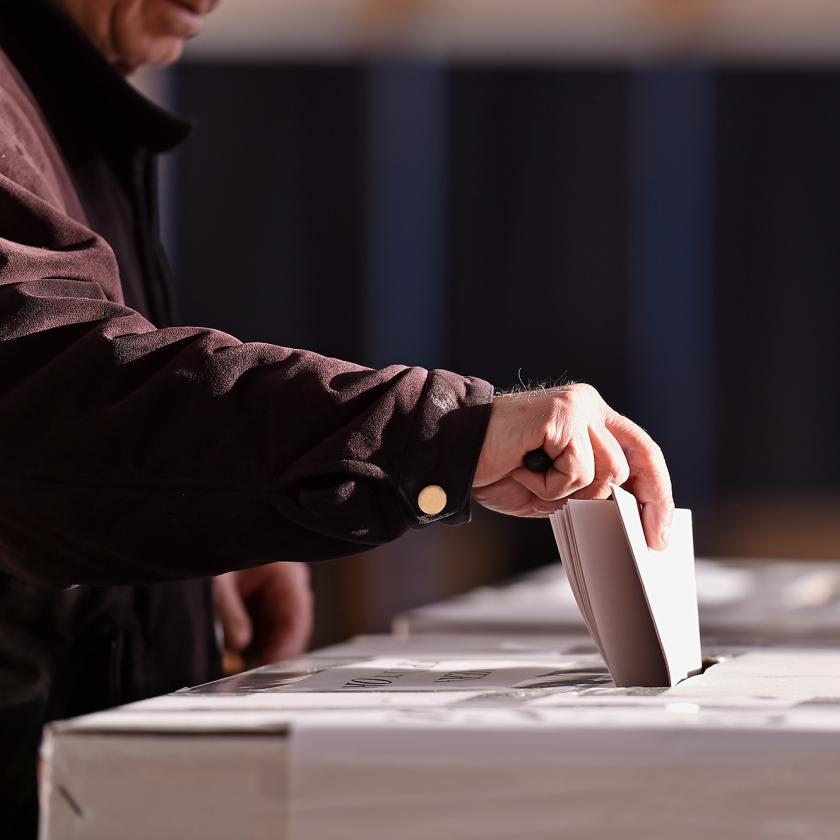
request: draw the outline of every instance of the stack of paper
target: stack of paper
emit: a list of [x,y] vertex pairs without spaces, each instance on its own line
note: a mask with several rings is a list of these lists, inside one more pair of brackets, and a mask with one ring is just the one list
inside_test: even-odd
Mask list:
[[702,668],[690,510],[676,510],[668,548],[660,553],[647,548],[637,504],[633,496],[620,488],[613,487],[613,499],[604,501],[570,500],[563,509],[551,515],[551,524],[573,593],[586,625],[618,686],[671,686]]

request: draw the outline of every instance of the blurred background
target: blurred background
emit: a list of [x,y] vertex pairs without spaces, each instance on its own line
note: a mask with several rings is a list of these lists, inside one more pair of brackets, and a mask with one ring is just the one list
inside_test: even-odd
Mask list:
[[[669,458],[677,504],[693,508],[698,555],[815,558],[840,556],[840,328],[840,5],[834,0],[258,0],[225,0],[179,66],[141,79],[141,85],[164,104],[197,121],[195,136],[163,168],[164,236],[178,279],[183,323],[216,327],[242,338],[305,348],[374,366],[397,362],[446,368],[486,378],[502,389],[564,377],[593,383],[614,407],[646,426]],[[369,554],[315,567],[319,646],[362,630],[384,630],[397,611],[552,562],[557,554],[547,523],[511,521],[476,508],[469,527],[426,529]]]

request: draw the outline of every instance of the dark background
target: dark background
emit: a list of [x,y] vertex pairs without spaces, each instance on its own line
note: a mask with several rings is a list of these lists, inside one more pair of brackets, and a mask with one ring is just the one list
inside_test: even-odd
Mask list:
[[[238,337],[298,346],[372,365],[401,362],[440,366],[486,378],[501,388],[565,377],[593,382],[612,405],[637,419],[661,442],[671,465],[677,503],[694,509],[698,554],[762,556],[834,556],[840,553],[840,384],[837,380],[840,244],[840,73],[823,69],[756,70],[746,67],[561,68],[339,64],[185,63],[172,76],[176,109],[197,119],[200,127],[174,163],[171,243],[185,322],[225,329]],[[473,526],[419,532],[369,555],[319,567],[319,643],[363,629],[383,629],[394,611],[549,561],[556,556],[549,528],[541,522],[518,522],[476,511]]]

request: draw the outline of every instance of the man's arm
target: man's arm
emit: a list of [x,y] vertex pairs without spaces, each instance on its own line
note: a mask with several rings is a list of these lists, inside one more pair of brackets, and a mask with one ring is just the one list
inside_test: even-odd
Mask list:
[[[517,515],[545,514],[570,493],[601,494],[609,481],[628,475],[641,502],[649,544],[657,547],[673,506],[665,461],[645,433],[607,407],[594,390],[583,387],[498,401],[490,414],[491,387],[483,381],[446,372],[396,366],[377,371],[311,353],[265,344],[244,344],[221,332],[193,328],[159,329],[122,304],[116,262],[109,246],[68,211],[48,157],[33,156],[33,145],[0,133],[0,444],[0,570],[55,583],[112,583],[149,581],[218,573],[277,560],[313,560],[353,553],[395,538],[408,528],[466,518],[474,473],[477,498],[492,508]],[[522,468],[522,455],[541,445],[555,465],[545,477],[535,477]],[[28,121],[13,109],[2,115],[8,123]]]
[[[0,516],[0,568],[13,574],[62,584],[140,582],[216,573],[275,560],[315,560],[357,552],[395,538],[408,528],[464,515],[489,413],[492,388],[483,381],[449,373],[402,366],[373,370],[304,351],[240,341],[217,331],[192,328],[159,329],[103,291],[118,288],[114,256],[105,242],[29,186],[23,186],[7,172],[0,175]],[[419,491],[431,484],[445,488],[447,505],[433,516],[418,507]]]

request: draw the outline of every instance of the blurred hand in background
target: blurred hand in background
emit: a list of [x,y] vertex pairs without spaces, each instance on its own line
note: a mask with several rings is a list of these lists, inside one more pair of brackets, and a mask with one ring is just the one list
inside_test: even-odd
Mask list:
[[308,567],[304,563],[278,562],[261,566],[230,572],[214,578],[214,593],[217,616],[223,627],[225,650],[240,656],[246,666],[252,667],[295,656],[305,651],[311,635],[313,623],[313,599],[310,587]]

